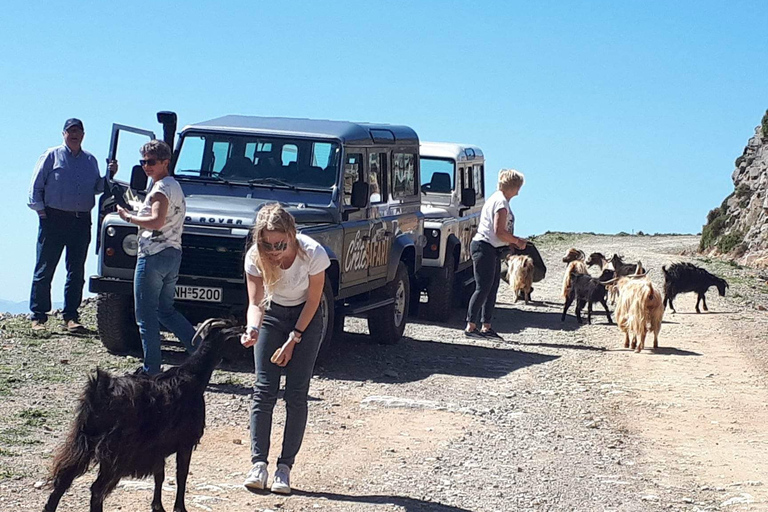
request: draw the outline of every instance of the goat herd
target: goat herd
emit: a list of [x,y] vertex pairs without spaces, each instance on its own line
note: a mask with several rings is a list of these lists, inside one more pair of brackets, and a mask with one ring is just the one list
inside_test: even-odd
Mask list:
[[[591,324],[593,304],[598,303],[603,304],[609,324],[613,323],[608,304],[608,297],[615,306],[616,322],[624,336],[624,347],[640,352],[644,349],[647,333],[654,332],[653,348],[658,348],[658,337],[664,312],[667,304],[674,314],[673,300],[679,293],[692,292],[697,293],[696,312],[700,313],[700,302],[707,312],[705,293],[711,286],[715,286],[723,297],[728,286],[726,281],[690,263],[674,263],[668,268],[662,266],[664,277],[664,298],[654,287],[640,261],[635,264],[625,263],[617,253],[608,260],[602,253],[594,252],[587,258],[583,251],[571,247],[565,254],[563,262],[567,264],[562,285],[562,297],[565,301],[561,321],[565,321],[567,312],[572,303],[576,301],[575,316],[580,325],[583,321],[580,313],[587,305],[587,322]],[[507,272],[505,279],[513,290],[516,301],[522,296],[528,305],[533,281],[533,262],[530,257],[522,255],[510,255],[507,259]],[[597,277],[591,276],[587,269],[597,265],[602,273]]]
[[[76,415],[68,436],[54,456],[51,481],[53,490],[44,508],[44,512],[55,512],[60,500],[75,478],[85,473],[91,465],[99,465],[98,475],[91,487],[91,512],[101,512],[105,498],[124,476],[145,477],[154,476],[155,486],[151,510],[162,511],[161,492],[165,474],[165,459],[175,453],[177,461],[177,489],[174,511],[185,511],[184,496],[192,451],[201,439],[205,426],[204,391],[227,343],[237,343],[241,328],[228,321],[212,318],[202,325],[195,336],[199,343],[199,349],[182,364],[154,377],[143,375],[112,376],[98,369],[90,378],[80,398]],[[664,270],[664,299],[654,287],[641,263],[626,265],[617,254],[608,260],[601,253],[592,253],[588,259],[582,251],[570,249],[562,260],[567,264],[562,290],[565,300],[562,321],[572,303],[576,300],[576,319],[582,324],[581,311],[587,305],[587,321],[591,323],[592,304],[599,302],[605,309],[609,323],[613,323],[607,302],[609,295],[616,304],[616,320],[625,337],[625,346],[642,351],[647,332],[654,332],[654,348],[658,347],[658,334],[666,304],[674,311],[672,301],[678,293],[697,292],[696,309],[699,313],[699,302],[707,310],[704,294],[713,284],[724,296],[727,282],[689,263],[677,263]],[[521,293],[527,303],[530,299],[534,265],[529,256],[509,256],[506,278],[517,298]],[[588,267],[596,265],[602,270],[599,277],[589,276]]]

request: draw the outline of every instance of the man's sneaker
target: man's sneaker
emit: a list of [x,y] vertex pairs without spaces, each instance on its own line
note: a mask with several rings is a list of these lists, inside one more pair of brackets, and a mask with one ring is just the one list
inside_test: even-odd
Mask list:
[[464,330],[464,336],[468,338],[481,339],[485,338],[486,337],[482,335],[478,329],[475,329],[470,331]]
[[83,334],[87,332],[86,328],[76,320],[68,320],[65,324],[67,331],[74,334]]
[[257,462],[252,468],[247,475],[243,485],[248,489],[261,490],[265,489],[267,484],[268,475],[266,462]]
[[45,330],[45,322],[43,322],[39,320],[32,320],[31,325],[32,332],[33,331],[40,331]]
[[282,494],[291,494],[290,479],[290,467],[284,464],[278,464],[277,470],[276,470],[271,488],[271,492]]

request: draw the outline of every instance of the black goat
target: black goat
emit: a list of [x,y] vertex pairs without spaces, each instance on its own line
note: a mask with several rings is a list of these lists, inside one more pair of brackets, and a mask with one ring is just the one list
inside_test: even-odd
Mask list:
[[99,369],[90,376],[80,398],[76,416],[66,440],[55,455],[51,476],[53,489],[43,512],[54,512],[62,496],[76,478],[86,472],[91,464],[99,465],[98,475],[91,487],[90,512],[102,512],[104,499],[125,475],[140,478],[154,475],[155,484],[152,511],[162,511],[161,490],[165,475],[165,459],[176,452],[177,464],[177,492],[173,512],[185,512],[184,495],[192,452],[202,437],[205,425],[205,402],[203,394],[215,367],[221,361],[224,344],[237,336],[240,329],[229,321],[210,319],[198,329],[195,339],[202,338],[198,350],[181,365],[155,376],[137,375],[113,376]]
[[700,313],[699,305],[702,301],[704,311],[708,311],[705,296],[706,291],[712,286],[716,286],[720,296],[725,296],[726,290],[728,284],[725,280],[718,277],[701,268],[689,263],[676,263],[671,265],[668,269],[662,266],[665,280],[664,289],[664,307],[668,304],[673,313],[676,313],[673,304],[674,299],[679,293],[693,292],[697,293],[696,312]]
[[635,264],[624,263],[622,256],[615,254],[608,260],[602,253],[595,252],[590,254],[585,263],[589,267],[596,265],[602,269],[611,268],[616,272],[616,277],[620,277],[640,273],[642,273],[643,268],[641,263]]
[[609,309],[606,300],[607,291],[602,281],[606,281],[612,279],[615,275],[613,271],[605,269],[599,278],[595,278],[588,275],[575,272],[571,272],[571,286],[570,291],[566,299],[561,319],[561,322],[565,320],[567,312],[573,301],[576,300],[575,316],[579,324],[583,323],[581,316],[581,311],[586,303],[588,307],[587,322],[591,325],[592,304],[598,302],[602,304],[606,312],[609,324],[613,323]]

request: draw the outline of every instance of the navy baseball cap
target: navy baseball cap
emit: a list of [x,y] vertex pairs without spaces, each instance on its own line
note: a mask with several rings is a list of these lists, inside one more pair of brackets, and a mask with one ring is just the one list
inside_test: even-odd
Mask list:
[[63,130],[66,131],[70,128],[74,126],[78,126],[79,127],[84,131],[84,127],[82,121],[76,118],[70,118],[65,122]]

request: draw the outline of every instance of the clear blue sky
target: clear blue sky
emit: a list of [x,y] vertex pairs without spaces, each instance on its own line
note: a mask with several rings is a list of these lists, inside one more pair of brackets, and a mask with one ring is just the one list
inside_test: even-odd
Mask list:
[[[103,167],[112,122],[159,129],[154,116],[157,110],[176,110],[181,125],[229,114],[290,116],[395,123],[413,126],[422,140],[474,143],[484,149],[491,183],[500,167],[514,167],[526,173],[526,185],[513,203],[519,234],[529,235],[551,230],[611,232],[699,232],[707,212],[731,192],[733,164],[768,106],[768,10],[764,1],[426,2],[174,2],[135,2],[78,4],[10,2],[0,18],[0,139],[5,144],[0,192],[0,217],[3,223],[0,299],[27,300],[35,256],[36,216],[25,205],[30,177],[37,158],[47,148],[61,143],[62,122],[73,115],[82,119],[86,129],[85,148],[95,154]],[[62,268],[54,285],[54,301],[62,300]],[[95,272],[95,255],[90,254],[87,274]]]

